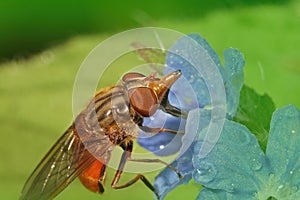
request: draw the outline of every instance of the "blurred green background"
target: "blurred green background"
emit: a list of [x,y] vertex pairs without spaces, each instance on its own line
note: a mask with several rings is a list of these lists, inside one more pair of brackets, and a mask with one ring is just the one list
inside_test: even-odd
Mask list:
[[[13,0],[0,2],[0,126],[1,134],[0,153],[1,157],[0,168],[0,199],[17,199],[26,179],[41,158],[72,121],[72,89],[76,74],[82,61],[95,46],[113,34],[130,28],[146,26],[157,26],[173,29],[184,33],[197,32],[204,36],[222,58],[222,51],[229,47],[235,47],[244,53],[246,61],[245,72],[245,83],[261,93],[268,93],[273,99],[278,108],[291,103],[300,108],[300,2],[296,0],[287,1],[279,0],[251,0],[201,1],[197,0],[179,1],[166,0],[162,1],[132,1],[124,3],[120,1],[88,1],[77,3],[70,1],[24,1]],[[127,189],[114,191],[107,187],[107,193],[103,196],[89,192],[77,180],[56,198],[58,199],[154,199],[151,193],[141,182]],[[200,187],[192,182],[186,186],[182,186],[171,192],[165,199],[194,199],[198,193]],[[119,77],[108,74],[103,78],[102,86],[114,83]],[[146,174],[152,181],[158,172]],[[129,180],[132,174],[126,174],[122,180]],[[112,178],[110,169],[108,183]],[[123,65],[131,65],[129,61]]]

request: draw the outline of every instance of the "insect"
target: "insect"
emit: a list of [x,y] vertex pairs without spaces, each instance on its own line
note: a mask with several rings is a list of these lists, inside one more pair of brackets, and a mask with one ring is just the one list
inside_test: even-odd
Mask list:
[[58,140],[38,165],[28,179],[23,188],[20,199],[52,199],[71,183],[77,176],[84,186],[90,190],[100,193],[104,193],[104,183],[106,175],[106,166],[110,159],[112,150],[116,146],[120,146],[123,150],[119,165],[111,184],[112,188],[118,189],[127,187],[140,180],[159,198],[157,191],[144,175],[139,174],[127,183],[119,184],[120,179],[124,168],[127,161],[138,162],[154,162],[161,163],[172,169],[181,177],[180,173],[172,166],[158,159],[135,159],[131,157],[133,146],[133,141],[138,135],[139,129],[152,134],[160,132],[168,132],[176,134],[177,130],[169,130],[161,127],[151,128],[143,125],[143,119],[152,115],[159,109],[178,117],[184,117],[186,114],[179,109],[171,105],[168,100],[169,89],[172,85],[181,75],[181,71],[175,71],[159,79],[153,74],[147,77],[139,73],[132,72],[125,74],[122,78],[122,83],[102,89],[96,93],[87,106],[75,119],[73,123]]

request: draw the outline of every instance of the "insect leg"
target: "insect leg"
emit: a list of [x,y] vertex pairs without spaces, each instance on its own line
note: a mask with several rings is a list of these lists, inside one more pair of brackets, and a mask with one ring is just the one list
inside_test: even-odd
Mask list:
[[104,191],[104,184],[106,173],[106,165],[103,165],[103,167],[101,169],[99,178],[98,183],[98,185],[100,193],[103,193]]
[[117,185],[119,181],[124,168],[125,164],[127,160],[130,160],[133,144],[133,142],[130,142],[129,144],[124,147],[123,146],[124,151],[122,155],[120,163],[117,171],[112,182],[111,187],[115,189],[119,189],[128,187],[130,186],[139,180],[140,180],[153,192],[154,192],[157,197],[157,199],[160,199],[158,193],[154,187],[147,179],[144,175],[140,174],[139,174],[134,178],[128,182],[120,185]]
[[174,130],[162,128],[154,128],[146,126],[139,126],[140,129],[145,132],[149,133],[153,133],[153,134],[161,132],[167,132],[175,134],[184,134],[184,132]]
[[159,159],[135,159],[129,158],[128,161],[139,162],[154,163],[160,163],[165,165],[169,168],[173,170],[178,176],[181,180],[183,177],[179,171],[178,170],[178,169],[173,166],[172,165],[165,162]]

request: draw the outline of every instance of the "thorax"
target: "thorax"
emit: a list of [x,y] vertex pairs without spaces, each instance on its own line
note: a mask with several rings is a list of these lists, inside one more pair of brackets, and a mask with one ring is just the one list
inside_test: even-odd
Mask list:
[[96,94],[89,103],[85,110],[79,115],[75,121],[75,123],[77,122],[76,126],[79,126],[81,130],[84,130],[85,134],[89,135],[94,134],[100,135],[97,137],[105,137],[110,140],[113,144],[118,145],[122,143],[133,139],[138,136],[138,125],[141,125],[143,121],[142,117],[132,109],[129,103],[127,90],[121,86],[110,86],[112,87],[105,88],[96,93]]

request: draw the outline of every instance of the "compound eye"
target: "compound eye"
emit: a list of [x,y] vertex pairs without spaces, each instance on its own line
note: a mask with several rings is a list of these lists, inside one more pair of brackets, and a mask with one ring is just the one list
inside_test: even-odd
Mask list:
[[122,81],[125,82],[129,81],[129,80],[137,78],[141,78],[146,77],[144,75],[136,72],[128,72],[130,73],[126,73],[122,78]]
[[135,111],[142,115],[144,117],[148,117],[153,115],[156,111],[158,107],[157,102],[158,104],[158,100],[156,95],[152,90],[152,89],[144,87],[139,87],[141,88],[137,88],[129,90],[129,94],[130,102]]

